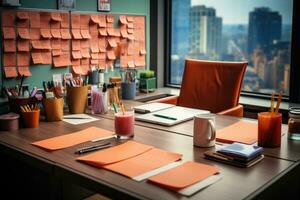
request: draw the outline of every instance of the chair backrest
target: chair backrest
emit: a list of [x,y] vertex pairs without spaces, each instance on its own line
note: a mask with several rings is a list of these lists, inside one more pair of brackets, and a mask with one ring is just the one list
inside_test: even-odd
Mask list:
[[185,62],[185,67],[183,75],[182,83],[177,105],[187,107],[210,110],[211,112],[215,113],[229,109],[238,105],[241,87],[245,71],[248,63],[246,62],[232,62],[212,61],[208,61],[187,59]]

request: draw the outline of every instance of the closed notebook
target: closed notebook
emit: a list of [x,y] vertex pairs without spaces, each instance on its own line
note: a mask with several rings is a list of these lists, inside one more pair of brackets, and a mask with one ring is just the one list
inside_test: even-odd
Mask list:
[[258,146],[244,144],[235,142],[222,148],[216,151],[219,153],[220,153],[243,159],[250,159],[259,155],[262,153],[263,148]]
[[129,159],[119,162],[116,163],[103,166],[103,168],[113,171],[132,178],[143,174],[171,163],[181,159],[182,155],[180,154],[166,151],[155,148],[152,149],[144,153]]
[[154,183],[166,188],[177,191],[181,189],[186,188],[194,184],[204,180],[209,177],[219,172],[219,169],[217,167],[209,165],[189,161],[179,166],[167,171],[161,173],[157,175],[153,176],[148,179],[150,182]]
[[248,122],[240,121],[233,124],[219,130],[217,130],[216,135],[216,140],[220,142],[229,143],[238,142],[248,144],[253,144],[257,142],[258,132],[258,128],[257,124]]
[[31,144],[37,146],[46,150],[52,151],[65,148],[85,142],[98,138],[105,137],[112,135],[113,135],[113,132],[99,128],[95,127],[91,127],[86,129],[69,134],[64,135],[44,140],[38,141]]
[[104,165],[110,164],[122,161],[136,156],[146,152],[152,149],[153,149],[153,147],[148,145],[143,144],[132,141],[128,141],[128,142],[106,149],[92,153],[88,155],[77,158],[78,161],[81,161],[97,167],[101,167]]

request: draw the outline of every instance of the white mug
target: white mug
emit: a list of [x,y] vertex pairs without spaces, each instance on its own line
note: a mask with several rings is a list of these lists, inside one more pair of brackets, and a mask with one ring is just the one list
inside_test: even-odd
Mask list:
[[211,147],[215,145],[216,134],[215,123],[215,116],[211,114],[205,114],[203,115],[199,115],[194,117],[194,134],[193,141],[195,146],[202,147]]

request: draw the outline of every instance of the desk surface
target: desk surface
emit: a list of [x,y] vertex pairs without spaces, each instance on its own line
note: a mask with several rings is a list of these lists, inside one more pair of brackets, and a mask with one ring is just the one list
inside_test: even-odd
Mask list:
[[[113,131],[114,129],[114,121],[110,119],[100,118],[101,120],[76,126],[63,122],[41,122],[39,128],[33,129],[23,129],[11,132],[1,132],[0,137],[0,144],[10,149],[54,164],[57,168],[56,170],[63,179],[72,177],[72,182],[77,180],[80,184],[84,179],[87,183],[86,187],[93,189],[109,188],[111,190],[107,194],[112,196],[122,194],[141,199],[187,199],[187,197],[182,196],[171,191],[160,188],[145,181],[141,182],[137,182],[118,174],[105,170],[96,168],[76,161],[75,149],[87,145],[88,143],[78,145],[50,153],[45,151],[30,144],[32,142],[84,129],[90,126],[95,126]],[[239,168],[204,159],[203,153],[208,148],[197,148],[193,147],[192,137],[162,130],[138,125],[136,125],[134,140],[146,144],[152,145],[159,148],[171,151],[182,153],[184,160],[190,160],[218,166],[221,171],[222,179],[216,183],[192,196],[190,199],[242,199],[253,196],[258,192],[265,188],[283,174],[288,172],[295,164],[295,162],[271,157],[267,157],[256,165],[250,168]],[[189,127],[190,122],[181,125]],[[223,118],[222,123],[227,123],[227,119]]]

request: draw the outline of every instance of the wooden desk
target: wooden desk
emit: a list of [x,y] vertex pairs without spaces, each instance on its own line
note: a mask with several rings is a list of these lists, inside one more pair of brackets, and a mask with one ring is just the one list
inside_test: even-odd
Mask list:
[[[31,145],[31,142],[81,130],[90,126],[95,126],[109,130],[114,130],[114,122],[110,119],[100,118],[100,120],[91,123],[73,126],[64,122],[41,122],[39,128],[35,129],[23,129],[11,132],[1,132],[0,137],[0,155],[14,160],[18,160],[19,163],[29,163],[34,169],[43,171],[46,169],[49,176],[45,183],[51,182],[51,197],[46,193],[43,199],[71,199],[82,198],[74,195],[70,198],[70,194],[65,194],[66,189],[66,185],[77,185],[92,191],[98,192],[114,199],[127,199],[131,198],[144,199],[231,199],[269,198],[273,195],[279,198],[283,197],[288,197],[290,193],[284,193],[276,188],[285,190],[292,189],[298,185],[291,185],[299,178],[294,174],[299,175],[299,162],[292,161],[270,157],[267,157],[256,165],[250,168],[239,168],[203,159],[203,153],[206,149],[193,147],[192,137],[140,125],[135,125],[135,135],[134,140],[145,144],[152,145],[159,148],[171,151],[182,153],[184,160],[190,160],[215,165],[221,169],[222,179],[216,183],[189,198],[180,195],[168,190],[163,189],[145,181],[141,182],[136,182],[128,178],[106,170],[96,168],[76,161],[75,149],[87,145],[88,143],[78,145],[50,153]],[[14,184],[20,179],[12,180],[8,179],[4,181],[10,181]],[[30,197],[36,197],[34,192],[30,192]],[[9,164],[3,161],[2,165]],[[72,189],[71,194],[77,191]],[[8,172],[1,170],[2,174]],[[17,168],[21,166],[11,166]],[[19,191],[20,187],[15,189]],[[43,180],[40,181],[42,186]],[[29,187],[33,187],[30,183]]]

